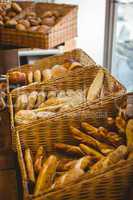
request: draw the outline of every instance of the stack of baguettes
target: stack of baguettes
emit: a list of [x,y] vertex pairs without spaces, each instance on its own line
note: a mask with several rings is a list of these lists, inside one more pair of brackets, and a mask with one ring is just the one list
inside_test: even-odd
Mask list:
[[[105,101],[104,105],[97,103],[90,108],[90,106],[82,106],[82,108],[71,112],[65,113],[52,119],[21,129],[16,133],[17,143],[17,149],[19,162],[23,179],[23,185],[24,195],[28,197],[28,196],[34,199],[68,199],[95,199],[98,191],[98,197],[104,199],[122,199],[127,189],[132,182],[133,184],[133,175],[132,170],[133,166],[132,153],[133,136],[132,138],[133,120],[126,117],[126,109],[123,108],[126,106],[125,95],[122,100],[121,96],[111,107],[109,105],[111,100]],[[120,109],[119,114],[115,108],[116,102]],[[25,187],[30,184],[30,188]]]

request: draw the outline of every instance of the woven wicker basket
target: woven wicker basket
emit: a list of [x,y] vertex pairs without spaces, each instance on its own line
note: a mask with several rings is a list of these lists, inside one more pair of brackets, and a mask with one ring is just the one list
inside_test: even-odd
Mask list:
[[[32,150],[33,154],[37,149],[39,145],[43,145],[49,154],[56,154],[54,147],[55,142],[61,142],[69,144],[75,144],[75,142],[71,136],[69,132],[69,126],[71,125],[80,128],[80,123],[84,121],[88,121],[92,124],[96,126],[102,125],[106,123],[107,116],[115,116],[117,112],[115,106],[112,107],[112,102],[107,101],[104,105],[98,104],[92,107],[85,107],[80,110],[63,115],[50,120],[39,124],[33,125],[24,129],[19,130],[16,132],[16,136],[18,159],[19,163],[22,177],[23,189],[24,199],[51,200],[68,200],[77,199],[91,200],[95,200],[96,198],[104,200],[123,200],[125,194],[128,190],[129,185],[133,183],[133,160],[122,161],[119,163],[108,168],[108,170],[102,171],[102,170],[97,173],[92,175],[88,174],[82,176],[75,184],[74,182],[66,186],[62,189],[58,190],[48,193],[42,193],[38,196],[30,195],[28,189],[28,180],[24,161],[23,154],[23,149],[28,146]],[[116,100],[121,104],[124,99],[120,98]],[[117,102],[115,100],[114,104]]]
[[91,57],[88,56],[83,50],[79,49],[75,49],[75,50],[70,51],[60,55],[57,55],[46,58],[41,59],[37,61],[33,64],[29,64],[21,66],[19,67],[21,68],[14,68],[8,71],[7,76],[7,91],[9,94],[10,90],[10,83],[8,78],[12,72],[16,71],[23,72],[26,74],[28,74],[28,72],[33,71],[33,72],[38,69],[41,71],[45,70],[43,69],[52,68],[54,65],[59,64],[63,64],[68,60],[72,59],[78,61],[76,62],[80,62],[83,66],[88,66],[94,64],[96,64]]
[[59,21],[53,26],[48,34],[44,34],[35,32],[22,31],[18,31],[12,28],[9,28],[0,26],[0,43],[3,44],[12,45],[20,47],[43,48],[45,49],[54,47],[65,42],[66,41],[71,39],[77,36],[77,13],[78,7],[75,5],[64,4],[36,3],[28,2],[24,1],[26,2],[18,2],[24,9],[24,11],[18,16],[15,18],[21,18],[25,13],[26,12],[33,10],[37,13],[38,16],[47,10],[59,10],[62,14],[63,15]]
[[[18,126],[15,125],[14,118],[15,113],[14,112],[14,107],[15,99],[21,94],[22,94],[34,91],[38,91],[38,92],[42,90],[47,91],[57,91],[69,89],[84,89],[89,88],[91,84],[99,69],[103,69],[105,73],[104,84],[105,88],[108,88],[108,81],[113,84],[111,85],[117,84],[118,86],[118,90],[114,92],[112,91],[109,92],[108,95],[97,98],[97,100],[89,104],[97,103],[95,102],[101,102],[104,106],[104,100],[109,100],[110,98],[112,102],[114,98],[125,93],[125,90],[123,86],[118,82],[102,67],[94,65],[88,67],[84,67],[84,69],[78,70],[77,69],[77,73],[74,72],[67,76],[63,78],[52,81],[48,84],[40,84],[29,86],[23,89],[23,88],[18,89],[18,90],[13,92],[8,95],[9,104],[9,108],[11,119],[11,127],[13,132],[16,127],[20,128],[25,126],[24,125]],[[86,98],[85,98],[83,103],[77,105],[73,108],[70,110],[72,110],[76,108],[80,108],[82,105],[87,103]],[[31,124],[35,122],[36,121],[31,121],[30,125]],[[77,75],[78,73],[78,77]]]

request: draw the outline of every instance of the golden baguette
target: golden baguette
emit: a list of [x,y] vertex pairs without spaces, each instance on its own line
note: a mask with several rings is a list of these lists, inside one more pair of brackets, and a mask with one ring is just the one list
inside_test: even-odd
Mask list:
[[119,133],[123,136],[125,137],[126,123],[126,122],[121,116],[117,116],[115,119],[115,122],[116,126],[120,132]]
[[126,146],[122,145],[120,146],[114,151],[107,156],[108,157],[103,158],[94,165],[92,167],[90,172],[93,173],[99,170],[108,168],[109,166],[110,168],[110,165],[114,164],[120,161],[121,160],[127,159],[126,158],[128,154],[128,150]]
[[40,156],[44,156],[42,157],[46,156],[46,153],[43,146],[39,146],[39,149],[38,147],[37,151],[35,155],[35,160],[34,158],[35,162]]
[[80,144],[79,146],[81,149],[85,154],[94,156],[95,158],[99,160],[100,159],[104,157],[103,154],[102,154],[94,149],[84,144]]
[[41,192],[41,191],[46,190],[51,187],[53,179],[55,175],[57,166],[57,158],[53,155],[51,155],[44,163],[42,167],[42,169],[41,169],[36,182],[34,194],[37,195]]
[[93,148],[98,150],[104,154],[106,155],[114,150],[113,146],[111,146],[107,144],[99,142],[99,141],[92,137],[88,135],[87,135],[79,130],[71,126],[70,129],[72,133],[73,137],[81,142],[86,144]]
[[78,146],[70,145],[61,143],[57,143],[54,145],[57,150],[60,150],[65,152],[69,154],[80,156],[83,156],[84,154]]
[[87,93],[87,100],[91,102],[92,101],[96,99],[100,93],[101,90],[103,85],[104,75],[104,71],[101,69],[100,69],[97,74],[92,83]]
[[112,136],[108,131],[108,130],[102,127],[96,128],[89,124],[89,123],[84,122],[80,124],[82,125],[82,127],[86,130],[89,135],[102,142],[104,142],[116,147],[120,145],[121,144],[123,144],[123,140],[122,139],[119,135],[115,133]]
[[98,147],[97,141],[89,136],[82,132],[78,129],[74,127],[70,126],[70,130],[72,134],[73,137],[79,141],[83,143],[85,143],[96,149],[100,149]]
[[35,182],[35,177],[33,165],[33,162],[30,150],[28,147],[25,151],[25,160],[26,166],[28,177],[30,181]]
[[40,156],[35,160],[34,165],[34,170],[37,175],[40,171],[42,167],[43,156]]
[[129,148],[133,149],[133,119],[130,119],[127,124],[126,128],[126,132],[127,144],[128,148],[131,149]]

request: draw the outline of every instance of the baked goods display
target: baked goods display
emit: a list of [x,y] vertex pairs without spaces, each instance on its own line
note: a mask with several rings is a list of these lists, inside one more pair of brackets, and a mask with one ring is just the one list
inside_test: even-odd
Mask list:
[[[25,164],[29,183],[33,186],[29,189],[31,194],[37,195],[43,192],[48,192],[53,191],[57,189],[61,189],[69,184],[78,182],[78,180],[86,174],[91,175],[107,170],[112,166],[124,160],[131,159],[133,150],[133,119],[126,120],[124,115],[123,117],[120,113],[117,117],[114,118],[108,117],[106,121],[106,127],[95,127],[87,122],[82,122],[79,130],[76,127],[70,126],[69,133],[71,138],[72,137],[77,141],[77,145],[68,144],[62,143],[55,143],[54,148],[56,153],[51,154],[47,153],[47,149],[42,146],[39,147],[36,153],[32,154],[29,148],[24,150]],[[118,123],[118,117],[119,119],[119,126]]]
[[[48,117],[52,116],[59,112],[66,111],[72,109],[85,102],[91,103],[95,101],[98,98],[103,97],[104,75],[104,70],[100,69],[99,69],[97,73],[89,87],[83,85],[80,89],[68,89],[60,90],[54,89],[56,90],[50,90],[46,91],[45,89],[36,89],[35,91],[33,86],[31,93],[30,90],[25,90],[20,93],[17,94],[17,90],[19,92],[18,88],[13,91],[15,95],[15,97],[13,100],[15,117],[15,121],[16,125],[26,124],[31,122],[31,120],[44,119]],[[40,78],[40,74],[38,70],[35,74],[36,75],[37,75],[36,79],[38,79],[38,74]],[[27,86],[23,86],[21,89],[26,87]],[[30,74],[31,77],[35,77]],[[106,91],[108,91],[108,88],[106,88]]]
[[47,117],[53,116],[56,113],[60,111],[63,111],[68,110],[75,107],[81,103],[85,101],[85,97],[84,92],[83,90],[75,90],[69,89],[65,91],[64,90],[60,91],[48,91],[50,92],[40,91],[41,92],[34,91],[30,93],[24,94],[19,95],[16,100],[14,105],[15,113],[15,121],[17,125],[19,125],[32,122],[31,121],[31,120],[44,119]]
[[43,82],[47,82],[53,79],[65,76],[66,74],[67,73],[74,70],[78,68],[82,68],[83,66],[78,62],[74,60],[69,60],[64,63],[59,65],[60,64],[55,65],[48,69],[38,70],[40,69],[38,69],[34,71],[28,71],[24,73],[24,72],[13,71],[13,72],[9,74],[9,80],[10,84],[19,84],[24,85],[31,84],[36,82],[38,83]]
[[17,3],[1,3],[0,6],[0,25],[5,25],[3,26],[14,28],[19,31],[23,31],[36,32],[45,34],[49,32],[52,26],[53,27],[60,19],[61,16],[62,18],[62,14],[61,10],[57,9],[50,10],[46,10],[40,14],[37,13],[36,10],[32,9],[27,10],[27,11],[21,7],[21,5]]

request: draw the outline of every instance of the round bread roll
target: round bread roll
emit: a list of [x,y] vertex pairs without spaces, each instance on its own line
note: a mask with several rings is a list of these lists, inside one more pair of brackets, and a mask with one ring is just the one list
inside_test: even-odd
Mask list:
[[31,26],[35,26],[39,25],[41,21],[38,19],[36,19],[32,18],[34,19],[29,19],[29,23],[30,21]]
[[29,28],[28,27],[28,31],[33,32],[37,31],[39,28],[39,26],[33,26]]
[[18,13],[19,13],[23,10],[22,9],[17,3],[12,3],[11,6],[14,11]]
[[31,27],[30,26],[30,22],[28,20],[24,20],[24,19],[20,21],[19,22],[27,28]]
[[36,17],[36,13],[34,12],[28,12],[27,14],[26,12],[26,17]]
[[56,21],[55,22],[55,17],[53,16],[51,17],[43,18],[42,22],[41,22],[43,25],[54,26]]
[[0,20],[0,25],[4,25],[3,21]]
[[44,34],[48,33],[48,32],[50,29],[50,27],[46,25],[42,25],[36,30],[40,33],[44,33]]
[[42,73],[43,79],[43,81],[49,81],[52,77],[52,73],[51,69],[45,69],[45,71],[44,69]]
[[7,15],[9,18],[12,18],[16,16],[16,12],[12,11],[9,11]]
[[5,16],[4,15],[3,20],[5,23],[11,19],[7,16]]
[[65,75],[67,71],[68,70],[64,67],[60,65],[55,65],[52,69],[52,76],[53,78],[57,78]]
[[25,31],[26,29],[26,27],[22,24],[17,24],[16,26],[16,30],[21,31]]
[[69,70],[73,70],[77,68],[84,67],[78,62],[73,62],[70,67]]
[[53,15],[57,18],[58,18],[62,15],[61,14],[58,10],[54,10],[56,11],[53,11]]
[[52,17],[53,15],[52,11],[46,11],[42,16],[42,18],[48,17]]
[[6,25],[9,26],[13,27],[17,25],[17,21],[14,19],[12,19],[8,21],[7,20]]

